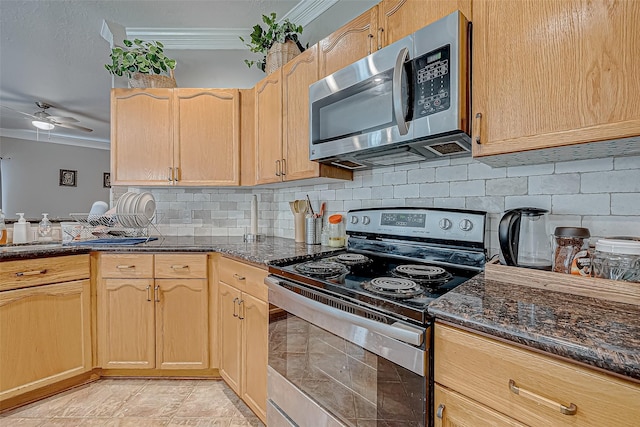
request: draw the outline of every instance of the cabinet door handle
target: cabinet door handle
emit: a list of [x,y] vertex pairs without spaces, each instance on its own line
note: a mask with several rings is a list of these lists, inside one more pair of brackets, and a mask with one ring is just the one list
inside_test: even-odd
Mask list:
[[476,127],[476,132],[474,140],[476,144],[481,144],[481,136],[480,138],[481,132],[481,125],[482,113],[476,113],[475,117]]
[[369,43],[368,55],[370,55],[372,52],[372,39],[374,38],[373,34],[369,33],[368,35]]
[[175,167],[174,170],[175,168],[175,173],[173,181],[176,182],[180,181],[179,180],[179,167]]
[[233,276],[235,279],[240,280],[244,280],[247,279],[243,276],[241,276],[236,273],[234,273]]
[[147,291],[147,301],[151,302],[151,298],[150,291],[151,287],[149,284],[146,289]]
[[510,391],[515,394],[531,400],[537,403],[547,407],[554,410],[558,410],[562,414],[571,416],[577,414],[577,406],[571,402],[568,407],[559,403],[534,393],[517,386],[514,380],[510,379],[509,384]]
[[286,161],[287,160],[283,159],[281,161],[281,175],[284,176],[286,175]]
[[119,269],[134,269],[135,267],[135,265],[117,265],[116,268]]
[[169,167],[169,170],[168,181],[171,182],[173,181],[173,168],[171,167]]
[[437,409],[436,415],[438,419],[443,419],[444,414],[443,414],[445,409],[445,405],[444,404],[440,404]]
[[236,304],[238,300],[237,296],[233,301],[233,317],[239,317],[236,310]]
[[41,269],[43,270],[34,270],[30,271],[20,272],[15,273],[16,277],[31,276],[45,274],[46,274],[47,270],[45,269]]
[[240,307],[242,307],[242,311],[243,315],[241,317],[240,315],[238,316],[240,320],[243,320],[245,318],[244,313],[244,300],[241,299],[238,303],[239,311],[240,314]]
[[154,289],[155,297],[155,302],[160,302],[160,286],[158,285],[156,285]]
[[280,160],[276,160],[275,162],[276,170],[275,175],[277,176],[281,176],[280,171]]
[[379,50],[382,49],[382,40],[384,29],[385,28],[379,27],[378,30],[378,45],[377,49]]
[[180,270],[189,269],[189,266],[187,265],[171,265],[170,268],[174,270]]

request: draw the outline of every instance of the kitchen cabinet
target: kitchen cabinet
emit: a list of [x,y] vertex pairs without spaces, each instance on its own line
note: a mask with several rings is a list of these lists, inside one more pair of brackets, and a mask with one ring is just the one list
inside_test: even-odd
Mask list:
[[91,335],[91,293],[89,255],[68,256],[1,262],[0,324],[0,409],[15,406],[24,395],[32,395],[25,401],[46,395],[57,389],[56,385],[66,380],[65,388],[82,382],[81,376],[92,370]]
[[434,354],[434,375],[436,386],[436,396],[434,403],[436,426],[456,425],[555,426],[634,426],[640,418],[640,386],[636,383],[579,366],[575,364],[446,325],[437,322],[435,329]]
[[225,381],[257,415],[262,421],[266,423],[268,326],[267,286],[263,283],[268,271],[226,258],[220,258],[218,267],[220,276],[219,291],[219,321],[220,327],[219,338],[221,350],[220,359],[220,374]]
[[320,78],[324,77],[406,36],[459,9],[471,22],[471,0],[384,0],[346,24],[319,42],[320,68]]
[[157,369],[166,370],[189,369],[205,369],[209,367],[208,295],[206,254],[100,254],[100,280],[98,286],[98,350],[100,366],[105,369]]
[[637,71],[640,67],[640,18],[640,3],[635,1],[620,1],[606,0],[593,2],[580,0],[507,2],[495,0],[475,0],[473,7],[473,141],[473,156],[491,164],[493,155],[523,152],[518,162],[572,160],[579,158],[611,155],[612,146],[593,144],[580,148],[579,144],[640,135],[640,81]]
[[352,179],[352,172],[333,166],[322,165],[309,160],[309,85],[318,80],[318,55],[317,46],[313,46],[290,61],[283,67],[266,77],[256,85],[256,183],[262,184],[311,178],[324,177],[340,179]]
[[111,97],[111,146],[112,184],[119,185],[205,186],[210,185],[240,185],[240,120],[239,97],[237,89],[113,89]]

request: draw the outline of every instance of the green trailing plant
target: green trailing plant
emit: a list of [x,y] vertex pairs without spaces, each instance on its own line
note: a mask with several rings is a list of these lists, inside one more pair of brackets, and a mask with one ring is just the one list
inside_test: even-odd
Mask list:
[[158,74],[167,73],[176,66],[176,61],[165,56],[162,43],[158,41],[145,41],[135,38],[133,42],[125,39],[123,43],[125,47],[114,47],[111,52],[110,57],[113,63],[109,64],[105,64],[105,68],[112,74],[120,76],[126,76],[130,78],[134,73],[153,74]]
[[301,44],[298,37],[303,31],[303,26],[292,24],[287,18],[280,23],[276,22],[276,12],[269,15],[262,15],[262,20],[266,26],[266,30],[259,24],[255,25],[250,36],[251,38],[250,42],[245,42],[244,37],[239,38],[249,47],[251,52],[263,54],[262,60],[256,61],[248,60],[244,60],[245,64],[250,68],[254,65],[264,71],[266,66],[266,54],[275,42],[284,43],[287,41],[291,41],[295,42],[302,53],[305,49]]

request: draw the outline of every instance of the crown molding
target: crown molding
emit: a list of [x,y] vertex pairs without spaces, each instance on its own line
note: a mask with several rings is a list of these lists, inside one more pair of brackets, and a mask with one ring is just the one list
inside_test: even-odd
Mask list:
[[[128,39],[139,38],[145,40],[161,40],[166,50],[223,50],[227,49],[240,50],[247,50],[245,43],[241,41],[240,36],[249,41],[252,28],[174,28],[126,27],[126,35]],[[302,0],[282,17],[279,21],[287,19],[298,25],[306,26],[340,0]],[[103,34],[103,38],[109,40],[109,37]]]

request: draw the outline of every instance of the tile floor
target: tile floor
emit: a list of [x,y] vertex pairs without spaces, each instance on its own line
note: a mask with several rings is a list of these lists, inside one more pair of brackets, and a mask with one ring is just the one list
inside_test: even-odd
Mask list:
[[83,426],[144,427],[169,426],[264,427],[264,425],[222,380],[126,379],[102,379],[96,382],[79,387],[0,415],[0,426],[5,427]]

